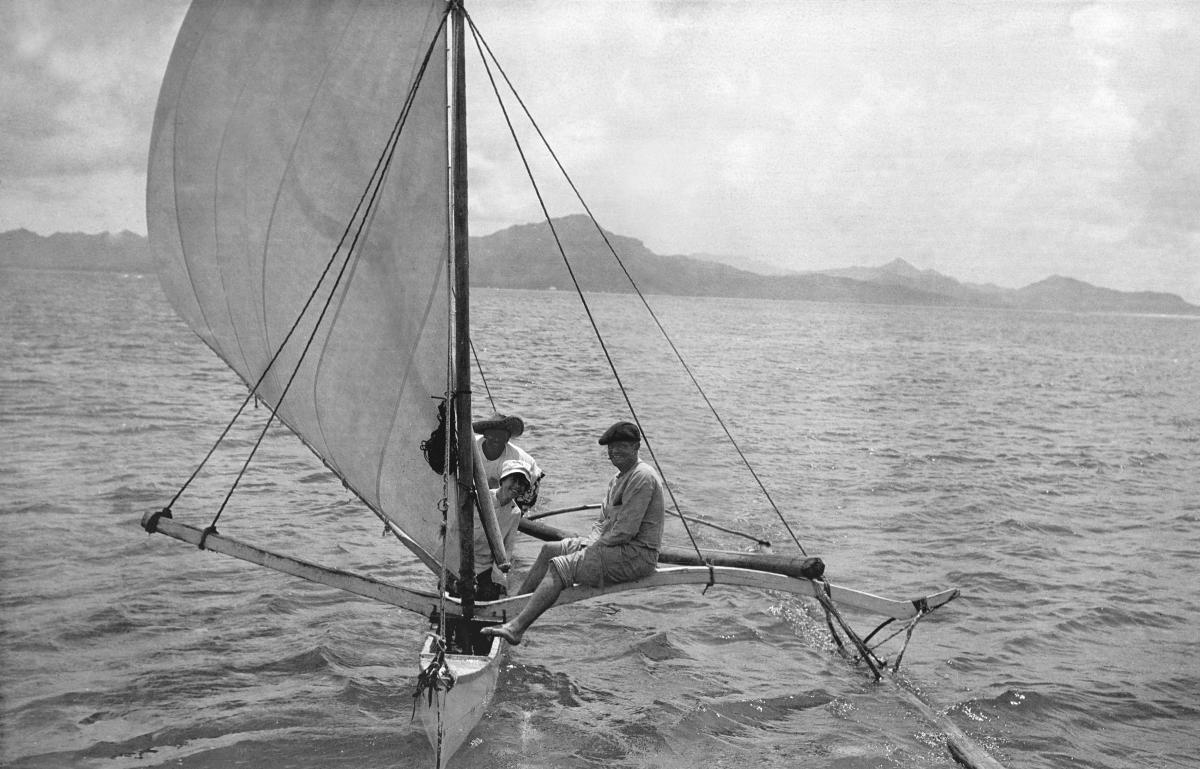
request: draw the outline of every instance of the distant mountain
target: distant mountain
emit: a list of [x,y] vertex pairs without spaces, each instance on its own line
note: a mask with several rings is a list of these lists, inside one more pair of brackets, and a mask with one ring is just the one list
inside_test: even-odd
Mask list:
[[1059,276],[1053,276],[1015,291],[1020,306],[1041,309],[1060,309],[1082,311],[1099,306],[1115,311],[1132,312],[1144,312],[1148,311],[1185,314],[1200,314],[1200,308],[1186,302],[1176,295],[1158,292],[1124,292],[1098,287],[1070,278]]
[[127,231],[115,234],[58,233],[48,236],[42,236],[24,229],[0,233],[0,267],[138,272],[152,272],[154,268],[146,237]]
[[[763,266],[774,273],[766,274],[723,263],[723,259],[734,259],[743,267],[756,263],[743,258],[654,254],[639,240],[606,232],[602,238],[587,217],[578,215],[554,220],[556,233],[571,262],[568,270],[548,225],[544,223],[513,226],[489,235],[471,238],[471,284],[483,287],[542,289],[570,289],[576,281],[586,291],[631,292],[627,271],[644,293],[800,300],[848,303],[998,307],[1096,312],[1200,314],[1200,308],[1172,294],[1151,292],[1123,292],[1094,286],[1058,275],[1020,289],[964,283],[931,270],[921,270],[900,258],[879,267],[857,267],[813,272],[780,274],[777,267]],[[92,235],[76,233],[41,236],[23,229],[0,233],[0,267],[151,272],[154,268],[146,238],[129,232]],[[623,268],[611,257],[610,246],[620,257]]]
[[[836,302],[1055,309],[1077,311],[1200,314],[1200,308],[1173,294],[1147,292],[1119,292],[1064,278],[1051,278],[1021,289],[1008,289],[989,284],[964,283],[931,270],[921,270],[900,258],[879,267],[858,267],[801,273],[787,271],[743,257],[654,255],[637,239],[606,233],[608,240],[644,293],[790,299]],[[486,236],[471,238],[472,282],[484,286],[543,289],[568,287],[572,283],[547,224],[517,225]],[[607,246],[586,216],[578,215],[554,220],[555,229],[572,263],[575,278],[585,290],[630,292],[629,281],[615,265]],[[760,264],[761,273],[748,268]]]
[[[586,215],[575,215],[554,220],[555,230],[572,265],[568,271],[549,226],[544,223],[517,225],[486,236],[471,238],[471,283],[481,286],[536,289],[569,288],[576,282],[586,291],[632,292],[628,272],[643,293],[897,304],[947,304],[947,298],[909,287],[867,283],[833,275],[809,275],[765,276],[722,264],[686,256],[659,256],[648,250],[640,240],[605,232],[603,238]],[[612,258],[609,245],[621,258],[621,265]]]
[[971,306],[997,306],[1028,309],[1183,314],[1200,314],[1200,307],[1187,303],[1177,295],[1155,292],[1124,292],[1098,287],[1070,278],[1055,276],[1019,289],[1006,289],[990,284],[965,284],[932,270],[919,270],[901,258],[878,267],[856,267],[819,272],[828,275],[838,275],[865,282],[903,286],[954,298],[956,303]]
[[817,271],[821,274],[842,276],[861,281],[909,287],[954,297],[972,304],[984,297],[998,297],[1003,295],[1006,290],[993,285],[965,284],[930,269],[920,270],[901,258],[897,258],[886,264],[879,267],[855,267]]
[[720,255],[704,253],[693,253],[686,256],[706,262],[713,262],[723,264],[752,273],[771,276],[799,274],[796,270],[761,259],[739,255],[726,254]]

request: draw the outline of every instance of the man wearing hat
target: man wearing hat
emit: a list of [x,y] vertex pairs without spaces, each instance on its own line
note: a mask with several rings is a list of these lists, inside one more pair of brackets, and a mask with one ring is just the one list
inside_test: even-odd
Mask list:
[[616,422],[600,438],[598,443],[607,447],[608,457],[618,472],[610,482],[600,516],[588,536],[544,544],[521,588],[521,594],[534,593],[516,617],[500,625],[482,629],[482,634],[500,636],[515,645],[520,643],[527,628],[556,601],[562,590],[577,583],[593,587],[630,581],[653,574],[662,537],[665,513],[662,481],[655,469],[639,458],[641,432],[632,422]]
[[497,413],[488,418],[474,422],[472,426],[483,458],[482,466],[490,488],[497,489],[500,483],[500,473],[506,461],[519,460],[529,468],[531,476],[529,489],[515,499],[521,510],[529,509],[536,501],[539,482],[545,476],[534,459],[525,451],[511,442],[512,438],[518,437],[523,434],[524,424],[521,418]]

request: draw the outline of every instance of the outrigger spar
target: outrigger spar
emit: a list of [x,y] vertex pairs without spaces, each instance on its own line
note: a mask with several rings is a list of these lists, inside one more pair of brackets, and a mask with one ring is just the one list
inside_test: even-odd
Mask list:
[[[152,137],[147,184],[147,225],[165,294],[190,327],[248,386],[245,404],[258,398],[297,436],[431,572],[427,586],[398,585],[262,549],[225,536],[216,529],[224,502],[205,526],[175,521],[174,508],[200,468],[162,509],[143,516],[145,530],[423,615],[431,624],[419,657],[417,708],[442,768],[477,724],[496,688],[503,642],[478,631],[521,610],[529,595],[480,602],[474,590],[474,529],[478,519],[498,566],[509,563],[478,463],[472,425],[465,48],[467,30],[495,62],[460,0],[367,0],[356,4],[308,0],[259,4],[195,0],[182,25],[161,88]],[[818,601],[838,644],[882,679],[888,666],[840,614],[842,607],[876,615],[908,636],[921,618],[959,595],[955,588],[901,601],[827,583],[820,559],[663,547],[657,571],[642,580],[596,588],[568,587],[558,605],[624,591],[683,584],[740,586],[807,597]],[[947,734],[951,752],[967,766],[998,766],[953,725],[908,693]],[[527,519],[520,530],[543,539],[562,538],[565,533]],[[429,456],[415,436],[439,436],[440,456]],[[697,519],[678,514],[684,528]]]

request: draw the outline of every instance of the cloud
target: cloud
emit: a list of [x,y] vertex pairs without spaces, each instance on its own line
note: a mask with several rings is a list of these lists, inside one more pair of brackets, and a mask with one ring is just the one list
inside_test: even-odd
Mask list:
[[1130,128],[1120,149],[1120,162],[1112,164],[1113,176],[1103,182],[1119,206],[1106,223],[1122,236],[1111,242],[1097,241],[1090,259],[1098,281],[1107,280],[1112,284],[1180,292],[1196,301],[1200,296],[1200,116],[1194,95],[1200,91],[1200,27],[1196,10],[1192,6],[1152,4],[1083,9],[1072,17],[1077,38],[1102,73],[1104,93],[1129,116]]
[[[1195,255],[1200,213],[1200,40],[1200,9],[1186,2],[965,4],[801,2],[561,2],[557,0],[476,1],[469,10],[604,227],[640,238],[658,253],[740,253],[805,269],[884,262],[898,256],[966,280],[1022,285],[1056,272],[1103,285],[1178,289],[1200,302],[1200,272]],[[88,2],[0,2],[0,83],[6,108],[0,112],[0,228],[143,229],[139,200],[155,97],[183,10],[183,1],[103,0]],[[479,234],[542,217],[502,123],[483,97],[491,88],[472,61],[472,233]],[[553,216],[580,210],[527,127],[519,129]]]
[[[897,4],[783,3],[766,1],[749,8],[745,3],[523,3],[511,14],[481,7],[472,11],[499,51],[510,54],[510,71],[589,199],[603,226],[635,235],[661,253],[742,253],[802,268],[881,262],[900,256],[964,279],[1022,286],[1055,272],[1114,285],[1145,286],[1157,264],[1200,300],[1200,270],[1169,249],[1194,247],[1197,134],[1197,12],[1183,2],[1113,3]],[[515,190],[493,178],[504,166],[483,166],[472,184],[488,203],[476,233],[541,216]],[[497,157],[501,145],[476,131],[472,140],[482,156]]]
[[[144,188],[144,169],[157,89],[183,10],[182,2],[147,2],[106,0],[99,2],[11,2],[0,4],[0,69],[6,108],[0,114],[0,164],[4,194],[10,199],[4,218],[13,219],[18,211],[34,214],[35,222],[65,229],[145,229],[142,215],[130,222],[128,205],[117,206],[110,214],[104,206],[104,199],[128,199],[133,188]],[[75,227],[66,227],[59,218],[62,210],[80,214]]]

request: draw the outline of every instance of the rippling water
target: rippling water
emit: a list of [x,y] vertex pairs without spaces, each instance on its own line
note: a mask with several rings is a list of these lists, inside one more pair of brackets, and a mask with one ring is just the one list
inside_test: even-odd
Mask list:
[[[656,311],[807,551],[824,557],[835,582],[902,598],[959,585],[965,595],[921,624],[905,656],[905,679],[1008,767],[1193,767],[1200,719],[1200,669],[1194,656],[1200,607],[1200,323],[1182,318],[655,298]],[[243,396],[233,376],[174,318],[153,277],[21,271],[0,273],[0,410],[5,450],[0,463],[3,701],[1,760],[12,767],[431,767],[426,739],[408,719],[421,618],[140,532],[139,516],[170,501]],[[952,765],[936,732],[886,686],[875,685],[833,652],[814,604],[762,592],[684,587],[556,608],[510,653],[492,709],[455,767],[931,767]],[[475,309],[476,347],[498,408],[523,415],[530,427],[521,442],[548,471],[543,509],[598,501],[611,470],[594,437],[626,411],[573,295],[482,291]],[[676,498],[691,513],[766,536],[787,553],[788,535],[663,347],[646,329],[644,312],[628,297],[598,296],[592,306]],[[277,430],[222,518],[222,533],[394,581],[425,579],[345,489],[289,435]],[[206,524],[239,460],[225,455],[174,508],[179,519]],[[697,528],[702,545],[741,547],[739,539]],[[587,512],[554,521],[565,528],[584,528]],[[537,545],[521,543],[517,563],[528,563]],[[248,426],[233,436],[243,449],[254,435]]]

